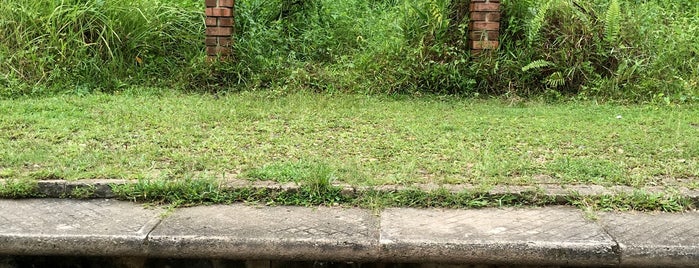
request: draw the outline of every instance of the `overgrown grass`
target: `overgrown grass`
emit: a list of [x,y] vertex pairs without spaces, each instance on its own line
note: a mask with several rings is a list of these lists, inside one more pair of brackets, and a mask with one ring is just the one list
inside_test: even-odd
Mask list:
[[201,1],[191,1],[99,0],[44,0],[40,1],[20,0],[1,0],[0,8],[0,94],[6,96],[13,96],[29,94],[44,94],[56,92],[82,94],[96,91],[111,92],[133,84],[150,85],[165,85],[177,83],[177,77],[201,58],[201,45],[204,28],[202,11],[198,9]]
[[366,190],[344,195],[340,188],[329,185],[320,186],[309,183],[303,183],[298,190],[293,191],[274,189],[237,188],[233,189],[223,187],[214,179],[181,179],[179,180],[139,180],[136,184],[115,185],[113,188],[118,198],[140,202],[147,202],[163,205],[185,206],[241,202],[269,205],[336,206],[356,206],[378,210],[388,207],[404,207],[427,208],[433,207],[448,208],[472,208],[516,206],[570,205],[593,211],[655,211],[678,212],[696,208],[696,201],[671,193],[648,193],[641,191],[611,195],[596,195],[589,196],[571,195],[561,199],[535,192],[491,194],[486,192],[474,191],[451,192],[443,188],[431,191],[416,189],[393,191]]
[[699,4],[693,1],[597,0],[503,0],[500,50],[487,56],[472,58],[466,46],[468,25],[467,0],[397,0],[385,1],[363,0],[254,0],[238,2],[236,8],[235,61],[210,65],[205,62],[203,48],[203,2],[198,0],[159,1],[129,0],[106,1],[98,0],[1,0],[0,8],[0,96],[43,95],[55,92],[83,93],[95,91],[119,91],[136,86],[162,86],[195,91],[267,90],[278,92],[305,90],[325,92],[388,93],[434,93],[467,95],[500,94],[512,97],[542,95],[550,99],[561,99],[573,95],[580,99],[593,99],[669,103],[695,102],[698,98],[699,56]]
[[25,180],[7,179],[9,180],[0,181],[0,198],[23,198],[36,197],[40,196],[36,190],[36,181],[29,180]]
[[322,185],[334,181],[358,186],[415,183],[497,185],[526,185],[543,183],[648,186],[690,186],[699,176],[699,113],[695,106],[657,106],[598,104],[587,102],[548,104],[533,101],[513,103],[496,100],[475,100],[434,97],[384,97],[357,95],[239,93],[219,96],[153,92],[145,94],[69,96],[0,100],[0,177],[23,179],[65,179],[110,178],[139,179],[200,177],[203,173],[218,178],[247,178],[301,183],[315,181]]
[[[601,211],[652,211],[679,212],[694,209],[699,205],[698,200],[693,200],[672,192],[658,193],[649,193],[639,190],[629,193],[620,193],[612,195],[584,195],[573,194],[563,197],[550,196],[536,191],[519,193],[491,193],[479,190],[452,192],[444,188],[428,191],[416,188],[403,190],[384,190],[368,189],[350,192],[345,192],[340,188],[332,185],[309,181],[301,182],[298,189],[255,188],[251,187],[235,188],[228,188],[223,181],[208,177],[198,178],[175,178],[141,179],[134,183],[124,184],[115,184],[111,187],[117,199],[176,207],[241,202],[274,206],[279,205],[312,206],[353,206],[378,210],[388,207],[443,208],[467,208],[564,205],[576,206],[590,212]],[[0,182],[0,198],[24,198],[41,197],[35,182],[29,181],[8,180]],[[74,198],[83,199],[94,198],[95,187],[91,186],[79,186],[61,198]]]

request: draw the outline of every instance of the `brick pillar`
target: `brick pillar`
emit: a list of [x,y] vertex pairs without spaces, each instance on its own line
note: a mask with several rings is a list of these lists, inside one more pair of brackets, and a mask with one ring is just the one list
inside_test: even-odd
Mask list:
[[498,40],[499,36],[500,6],[500,0],[471,0],[470,5],[469,44],[473,53],[476,54],[484,51],[485,50],[497,49],[499,44]]
[[224,59],[231,55],[232,36],[234,28],[234,0],[205,0],[206,8],[205,12],[206,16],[206,38],[205,42],[206,46],[206,52],[209,60],[214,60],[220,57],[220,58]]

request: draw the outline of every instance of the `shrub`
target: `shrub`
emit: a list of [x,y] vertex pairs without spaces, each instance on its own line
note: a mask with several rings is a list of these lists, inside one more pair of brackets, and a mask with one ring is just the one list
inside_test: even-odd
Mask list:
[[205,60],[204,45],[203,3],[199,0],[157,1],[135,0],[0,0],[0,95],[5,96],[59,92],[88,93],[96,90],[109,92],[133,85],[171,87],[193,91],[256,90],[387,93],[534,96],[590,98],[635,101],[688,102],[698,100],[699,66],[699,4],[692,1],[602,0],[503,0],[499,51],[473,58],[467,46],[468,18],[468,0],[253,0],[237,2],[234,61],[211,64]]

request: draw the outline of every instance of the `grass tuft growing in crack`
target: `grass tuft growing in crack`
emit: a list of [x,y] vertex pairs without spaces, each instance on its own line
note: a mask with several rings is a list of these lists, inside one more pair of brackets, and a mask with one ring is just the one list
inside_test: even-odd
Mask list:
[[635,191],[631,193],[619,193],[614,195],[604,194],[606,195],[584,196],[575,194],[568,197],[568,203],[586,210],[601,211],[650,211],[679,212],[694,209],[699,205],[699,200],[693,200],[690,198],[684,197],[676,193],[650,193],[643,191]]
[[92,185],[84,185],[86,186],[81,186],[73,188],[67,196],[65,196],[65,197],[77,199],[89,199],[95,197],[96,187]]
[[21,180],[9,179],[4,181],[0,181],[0,198],[6,198],[17,199],[22,198],[41,197],[37,190],[37,182],[33,180]]
[[143,179],[133,184],[111,185],[112,189],[116,196],[121,199],[137,202],[150,202],[160,204],[187,205],[213,203],[224,203],[229,199],[225,196],[220,184],[216,180],[203,178],[193,179],[188,177],[181,179]]

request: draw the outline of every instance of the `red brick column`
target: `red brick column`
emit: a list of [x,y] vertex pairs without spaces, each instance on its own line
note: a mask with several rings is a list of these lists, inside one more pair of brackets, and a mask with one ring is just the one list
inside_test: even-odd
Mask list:
[[234,28],[234,0],[205,0],[206,8],[205,12],[206,16],[206,38],[205,42],[206,46],[206,52],[209,60],[213,60],[219,58],[226,58],[231,55],[232,36]]
[[499,45],[498,38],[499,38],[500,4],[500,0],[471,0],[469,9],[470,13],[469,38],[469,43],[473,53],[479,53],[484,50],[497,49]]

